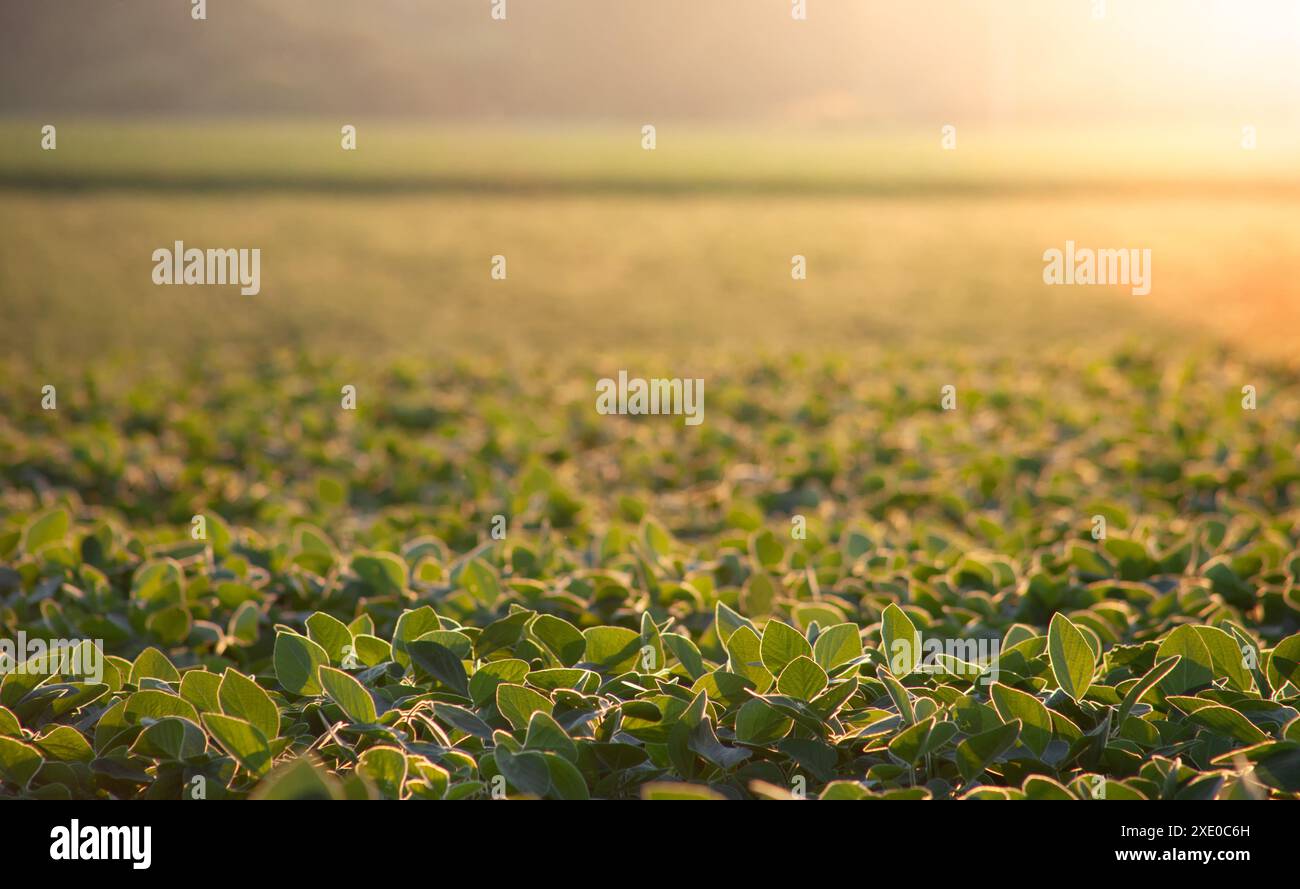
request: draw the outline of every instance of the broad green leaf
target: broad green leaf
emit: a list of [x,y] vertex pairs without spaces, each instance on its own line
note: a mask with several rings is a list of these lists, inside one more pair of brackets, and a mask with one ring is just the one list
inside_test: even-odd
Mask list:
[[357,765],[357,770],[371,780],[386,799],[400,799],[407,776],[408,766],[405,754],[399,748],[388,746],[377,746],[369,748],[362,753]]
[[407,669],[411,666],[411,660],[406,650],[406,644],[423,636],[427,633],[442,629],[438,614],[430,607],[426,605],[416,609],[404,611],[399,617],[394,630],[392,640],[392,653],[395,661]]
[[1210,704],[1189,714],[1189,719],[1218,733],[1228,735],[1246,744],[1256,744],[1268,740],[1269,736],[1236,710],[1225,705],[1217,704]]
[[277,634],[273,654],[273,661],[277,679],[283,689],[292,694],[308,697],[322,694],[322,688],[317,677],[319,667],[329,665],[329,655],[323,648],[306,637],[291,633],[282,632]]
[[935,717],[930,717],[910,726],[893,737],[888,744],[889,752],[899,760],[909,766],[917,763],[924,756],[927,740],[936,723]]
[[485,563],[478,559],[472,559],[462,570],[459,576],[459,583],[473,598],[482,604],[490,606],[494,603],[500,594],[500,587],[496,575]]
[[530,628],[531,633],[547,647],[559,662],[565,666],[572,666],[581,661],[586,650],[587,640],[573,625],[561,618],[546,614],[542,614],[535,619]]
[[0,777],[24,789],[41,767],[44,761],[44,757],[38,748],[16,738],[0,736]]
[[777,688],[780,693],[805,701],[810,701],[823,691],[828,685],[828,674],[809,657],[801,656],[789,663],[781,673],[777,683]]
[[749,620],[719,600],[715,605],[715,627],[719,639],[725,648],[732,634],[741,627],[747,627],[757,635],[757,630]]
[[989,731],[969,737],[958,745],[956,755],[958,770],[967,782],[972,782],[1015,744],[1021,728],[1020,720],[1013,720]]
[[993,683],[990,690],[993,703],[1004,723],[1019,720],[1022,725],[1020,741],[1037,756],[1042,757],[1053,737],[1053,727],[1051,715],[1042,702],[1035,696],[999,683]]
[[579,754],[578,747],[572,739],[547,711],[540,709],[533,712],[530,717],[524,744],[525,749],[556,753],[573,762],[577,762]]
[[385,552],[372,552],[355,555],[351,561],[351,568],[366,585],[377,595],[387,595],[400,596],[405,592],[409,581],[406,563],[396,554]]
[[163,653],[156,648],[151,647],[145,649],[136,659],[132,667],[129,681],[138,687],[142,679],[149,678],[156,678],[168,682],[179,682],[181,677],[179,673],[174,666]]
[[843,623],[824,629],[818,636],[813,646],[813,658],[829,675],[838,667],[861,656],[863,651],[859,628],[855,623]]
[[369,724],[376,722],[377,716],[375,704],[368,690],[354,677],[340,670],[322,665],[318,670],[318,680],[326,695],[336,704],[353,723]]
[[22,550],[29,554],[34,554],[46,546],[64,541],[70,528],[70,516],[67,510],[60,507],[55,507],[44,512],[31,519],[24,527],[22,535]]
[[759,699],[752,699],[744,704],[737,713],[735,725],[736,740],[743,743],[761,746],[768,746],[779,740],[789,733],[794,724],[792,720],[770,705]]
[[761,640],[749,626],[743,626],[732,633],[727,644],[730,671],[743,676],[751,682],[759,693],[764,693],[771,687],[773,680],[771,673],[764,667],[761,655]]
[[1163,659],[1179,655],[1180,659],[1176,666],[1158,685],[1164,695],[1176,695],[1208,684],[1214,680],[1213,658],[1201,635],[1193,625],[1182,625],[1173,630],[1158,647],[1156,658]]
[[1300,689],[1300,633],[1284,638],[1271,652],[1268,659],[1267,676],[1275,690],[1280,690],[1286,681]]
[[135,723],[142,723],[146,720],[155,720],[170,716],[176,716],[188,719],[197,724],[199,720],[199,713],[193,705],[179,696],[155,689],[146,689],[132,694],[127,698],[125,714],[128,720]]
[[309,754],[276,767],[255,789],[251,798],[262,800],[343,800],[343,791],[337,779],[322,768]]
[[897,604],[891,603],[883,610],[881,627],[882,639],[882,652],[888,660],[891,673],[897,677],[904,677],[911,673],[921,662],[922,655],[921,636],[908,616]]
[[267,739],[275,739],[279,734],[280,718],[278,709],[267,693],[252,680],[232,669],[227,668],[221,680],[218,695],[221,710],[225,715],[244,719],[260,730]]
[[272,755],[268,741],[261,731],[245,720],[219,714],[203,714],[202,724],[217,743],[242,766],[254,775],[261,776],[269,772],[272,762]]
[[1119,709],[1115,724],[1122,725],[1124,720],[1141,698],[1177,666],[1181,659],[1180,654],[1157,662],[1127,693]]
[[1253,680],[1245,665],[1242,653],[1233,637],[1218,627],[1195,625],[1195,629],[1211,654],[1212,668],[1216,676],[1227,676],[1230,686],[1240,691],[1249,691],[1253,686]]
[[550,781],[551,793],[559,799],[570,800],[586,800],[590,798],[590,792],[585,779],[577,767],[568,759],[554,753],[543,753]]
[[683,783],[661,782],[650,782],[641,786],[641,798],[645,800],[721,800],[726,798],[706,786]]
[[94,757],[94,753],[90,745],[76,729],[70,726],[63,725],[55,727],[45,734],[36,739],[35,743],[47,759],[64,762],[90,762]]
[[629,629],[611,626],[601,626],[588,629],[583,633],[586,640],[586,649],[585,662],[599,672],[617,674],[635,669],[641,646],[641,639],[639,634]]
[[554,706],[550,699],[531,689],[521,685],[502,683],[496,688],[496,700],[497,708],[515,730],[526,729],[534,713],[539,712],[551,714]]
[[1074,700],[1081,700],[1091,684],[1095,665],[1093,650],[1081,631],[1063,614],[1058,612],[1053,617],[1049,626],[1048,639],[1048,652],[1052,673],[1062,691]]
[[512,787],[523,793],[545,796],[551,789],[550,771],[545,754],[534,751],[526,751],[514,753],[503,747],[496,747],[495,758],[497,767]]
[[136,755],[180,761],[201,755],[207,749],[207,738],[202,728],[197,724],[181,717],[167,717],[148,726],[137,738],[130,750]]
[[447,647],[425,639],[420,639],[408,643],[407,650],[415,666],[424,673],[433,677],[457,694],[466,698],[470,697],[469,682],[464,666],[460,658]]
[[771,674],[779,676],[789,663],[801,656],[811,658],[812,647],[800,632],[774,618],[769,620],[764,627],[761,642],[761,656],[763,664]]
[[317,612],[306,619],[307,637],[327,652],[331,664],[341,665],[353,645],[353,636],[346,624],[323,612]]

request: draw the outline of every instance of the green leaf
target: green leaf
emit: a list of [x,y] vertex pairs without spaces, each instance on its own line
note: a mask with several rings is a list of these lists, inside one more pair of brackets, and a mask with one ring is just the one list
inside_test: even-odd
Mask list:
[[739,628],[731,634],[727,644],[730,671],[746,678],[754,684],[756,691],[764,694],[771,686],[774,678],[763,665],[760,639],[749,626]]
[[1180,694],[1211,683],[1214,679],[1213,658],[1205,642],[1194,626],[1182,625],[1173,630],[1161,643],[1156,654],[1158,660],[1180,655],[1179,663],[1158,685],[1165,696]]
[[662,782],[649,782],[641,786],[641,799],[646,800],[721,800],[726,799],[722,795],[705,786],[684,783]]
[[138,688],[142,679],[149,678],[157,678],[169,683],[180,681],[180,674],[165,655],[156,648],[150,647],[141,652],[137,657],[131,669],[129,681]]
[[1020,732],[1021,724],[1019,720],[1014,720],[986,732],[969,737],[957,746],[956,759],[959,772],[968,783],[972,782],[986,770],[989,766],[1014,745]]
[[377,746],[369,748],[362,753],[357,764],[357,770],[371,780],[386,799],[400,799],[407,776],[408,765],[405,754],[397,748],[388,746]]
[[21,788],[25,788],[44,763],[44,757],[38,748],[12,737],[0,736],[0,776]]
[[781,673],[777,683],[777,690],[782,694],[805,701],[810,701],[823,691],[828,685],[828,674],[809,657],[800,656],[789,663]]
[[535,619],[531,626],[531,633],[546,646],[559,662],[569,668],[581,661],[586,650],[587,640],[573,625],[559,617],[543,613]]
[[307,637],[328,653],[329,663],[341,665],[353,646],[353,635],[345,624],[333,617],[322,612],[317,612],[306,619]]
[[408,585],[408,572],[406,564],[398,555],[386,552],[371,552],[354,556],[351,561],[351,568],[358,576],[377,596],[402,596]]
[[184,571],[176,560],[168,558],[144,563],[135,571],[132,581],[131,596],[132,600],[146,607],[156,607],[162,605],[183,605],[185,596],[185,580]]
[[67,510],[60,507],[55,507],[37,515],[23,527],[21,548],[25,553],[34,554],[48,545],[65,542],[70,526],[70,516]]
[[1282,640],[1269,654],[1267,669],[1267,676],[1275,690],[1280,690],[1286,681],[1300,689],[1300,634],[1295,634]]
[[779,676],[789,663],[800,657],[812,658],[812,647],[801,633],[783,622],[774,618],[768,620],[763,630],[761,645],[761,655],[762,663],[771,674]]
[[465,565],[459,576],[459,583],[475,600],[484,605],[490,606],[496,601],[500,594],[500,585],[494,572],[482,560],[474,559]]
[[524,745],[525,749],[556,753],[573,762],[577,762],[579,754],[578,747],[572,739],[552,716],[544,710],[539,709],[532,713],[529,721]]
[[496,700],[497,708],[515,730],[526,729],[534,713],[539,712],[551,714],[554,706],[549,699],[533,690],[521,685],[503,683],[496,688]]
[[251,798],[261,800],[339,800],[345,798],[339,782],[322,768],[309,754],[275,768],[256,788]]
[[415,666],[428,675],[433,677],[459,695],[466,698],[470,698],[469,681],[464,666],[460,658],[448,648],[435,642],[421,639],[408,643],[408,652]]
[[1216,676],[1227,676],[1230,686],[1240,691],[1249,691],[1253,685],[1252,677],[1246,667],[1241,651],[1233,637],[1218,627],[1195,625],[1195,629],[1211,656],[1212,670]]
[[813,658],[829,675],[838,667],[861,656],[863,651],[859,627],[855,624],[846,622],[826,628],[818,635],[813,647]]
[[1048,639],[1048,655],[1053,675],[1062,691],[1075,701],[1081,700],[1091,684],[1095,666],[1094,653],[1083,633],[1063,614],[1058,612],[1053,617],[1049,626]]
[[905,729],[890,740],[888,744],[889,752],[900,761],[910,766],[919,762],[925,754],[926,743],[936,723],[935,717],[929,717]]
[[191,669],[181,679],[181,697],[194,705],[195,709],[206,714],[221,714],[221,677],[200,669]]
[[201,755],[207,748],[207,736],[199,725],[184,718],[168,717],[149,725],[137,738],[131,748],[131,754],[175,761],[184,760]]
[[48,759],[63,762],[90,762],[94,757],[94,752],[81,733],[71,726],[62,725],[54,728],[36,740],[35,744]]
[[150,614],[145,623],[147,631],[165,645],[176,645],[186,640],[192,630],[192,620],[188,609],[177,605],[163,608]]
[[741,627],[747,627],[757,635],[756,629],[749,620],[719,600],[715,605],[715,628],[720,641],[725,648],[732,634]]
[[590,791],[582,774],[575,765],[567,759],[554,753],[545,753],[544,755],[549,775],[551,790],[561,800],[586,800],[590,798]]
[[708,672],[703,659],[698,649],[692,641],[684,636],[673,633],[664,633],[661,638],[667,648],[679,660],[680,666],[673,669],[683,671],[693,681],[697,680]]
[[1287,740],[1266,742],[1251,747],[1235,750],[1217,757],[1212,763],[1233,769],[1243,759],[1253,765],[1253,776],[1266,786],[1287,793],[1300,793],[1300,741]]
[[587,629],[583,633],[586,643],[586,652],[585,661],[593,669],[603,673],[621,673],[635,669],[641,645],[641,637],[638,633],[626,628],[611,626],[600,626]]
[[266,738],[273,739],[279,735],[280,718],[278,709],[267,693],[252,680],[229,667],[222,677],[218,693],[219,703],[224,714],[246,720],[261,731]]
[[541,797],[546,795],[551,789],[550,769],[545,754],[533,751],[525,751],[518,753],[513,753],[505,747],[498,746],[495,751],[496,764],[501,773],[516,790]]
[[881,627],[882,639],[882,652],[888,660],[891,673],[897,677],[904,677],[912,672],[920,665],[922,656],[921,636],[908,616],[897,604],[891,603],[883,610]]
[[475,654],[480,658],[486,658],[503,649],[509,649],[516,644],[528,623],[533,617],[533,612],[520,610],[489,624],[478,636],[474,643]]
[[326,695],[338,705],[352,723],[371,724],[376,722],[377,716],[375,704],[369,692],[357,679],[341,670],[322,665],[318,670],[318,679]]
[[914,724],[917,720],[910,696],[905,687],[891,674],[883,667],[879,667],[877,673],[891,699],[899,711],[903,724],[908,725]]
[[1124,720],[1145,694],[1178,665],[1181,658],[1180,654],[1157,662],[1128,692],[1121,704],[1114,725],[1122,726]]
[[272,762],[272,756],[268,740],[260,730],[245,720],[219,714],[203,714],[202,724],[217,743],[242,766],[254,775],[261,776],[269,772]]
[[1004,722],[1018,720],[1023,724],[1019,740],[1037,756],[1042,757],[1053,737],[1052,718],[1045,705],[1032,695],[999,683],[993,683],[991,687],[991,697],[997,711]]
[[0,707],[0,736],[8,736],[21,738],[22,733],[20,724],[15,716],[11,711],[4,707]]
[[405,668],[411,667],[411,660],[406,650],[407,643],[423,636],[427,633],[442,629],[438,614],[428,605],[416,609],[404,611],[399,617],[394,630],[392,640],[393,659]]
[[199,714],[193,705],[179,696],[155,689],[146,689],[130,695],[127,699],[125,713],[127,718],[132,722],[141,723],[146,720],[155,720],[170,716],[177,716],[199,723]]
[[735,729],[736,741],[758,746],[767,746],[786,736],[793,726],[793,721],[775,708],[760,699],[752,699],[741,706],[736,716]]
[[322,694],[322,688],[317,678],[317,669],[330,663],[329,655],[321,646],[306,637],[286,632],[277,633],[274,646],[273,662],[278,682],[283,689],[292,694],[309,697]]
[[758,563],[766,568],[774,568],[780,565],[784,557],[784,546],[771,530],[765,529],[752,534],[750,540],[750,552]]
[[[521,684],[527,676],[532,681],[527,662],[514,658],[488,662],[480,665],[468,683],[469,694],[474,706],[479,707],[488,702],[495,700],[496,688],[502,683]],[[594,675],[590,671],[575,670],[567,671],[580,676]]]
[[1225,705],[1211,704],[1200,708],[1189,714],[1189,719],[1218,733],[1230,736],[1247,744],[1257,744],[1268,740],[1269,736],[1236,710]]

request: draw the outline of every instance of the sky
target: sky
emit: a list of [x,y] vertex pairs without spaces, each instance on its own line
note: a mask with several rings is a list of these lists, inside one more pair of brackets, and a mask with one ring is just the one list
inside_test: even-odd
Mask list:
[[427,120],[617,120],[672,119],[819,126],[951,121],[978,124],[1077,122],[1208,123],[1249,120],[1294,127],[1300,119],[1300,0],[806,0],[806,20],[792,17],[792,0],[506,0],[506,20],[492,19],[493,0],[208,0],[206,21],[191,19],[191,0],[5,0],[0,5],[0,114],[33,114],[321,116],[341,113]]

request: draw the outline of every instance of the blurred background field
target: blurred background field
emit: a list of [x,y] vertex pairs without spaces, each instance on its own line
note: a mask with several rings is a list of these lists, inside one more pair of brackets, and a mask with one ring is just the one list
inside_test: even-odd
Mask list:
[[[0,290],[4,358],[67,372],[114,354],[125,372],[150,362],[307,348],[347,357],[481,355],[676,355],[867,350],[878,346],[991,348],[1018,354],[1136,341],[1164,348],[1217,340],[1247,356],[1289,361],[1300,316],[1300,69],[1300,10],[1290,1],[1112,4],[1099,20],[1088,2],[1049,0],[1027,15],[1016,1],[813,4],[806,22],[792,20],[786,0],[594,4],[580,0],[511,5],[508,20],[494,23],[483,2],[246,0],[219,5],[203,23],[189,19],[188,4],[13,1],[0,16]],[[232,288],[154,287],[151,252],[177,240],[196,247],[260,247],[263,292],[243,298]],[[1042,252],[1070,240],[1082,246],[1152,249],[1153,293],[1137,298],[1121,287],[1044,287]],[[42,124],[58,124],[58,150],[39,150]],[[340,150],[340,126],[358,126],[358,151]],[[808,256],[808,281],[790,280],[791,255]],[[509,280],[490,280],[489,261],[505,254]],[[658,127],[657,150],[640,149],[642,124]],[[941,148],[942,126],[956,126],[956,150]],[[1245,125],[1258,131],[1254,150],[1242,149]]]
[[[97,355],[190,356],[200,352],[298,346],[356,355],[538,350],[579,355],[628,348],[674,353],[835,349],[924,340],[1017,349],[1091,347],[1128,336],[1181,342],[1206,336],[1229,341],[1253,355],[1286,358],[1300,313],[1300,233],[1296,184],[1265,154],[1261,169],[1244,169],[1238,149],[1180,155],[1176,165],[1122,147],[1153,145],[1137,132],[1111,133],[1108,150],[1081,151],[1073,164],[1061,135],[1042,131],[991,137],[962,133],[959,151],[943,151],[936,134],[864,133],[787,138],[737,130],[663,127],[659,150],[642,151],[636,126],[513,130],[362,125],[358,152],[342,152],[333,122],[71,123],[60,127],[58,151],[40,152],[35,122],[9,121],[0,128],[0,286],[8,315],[0,339],[6,353],[69,369]],[[1092,247],[1151,247],[1153,292],[1143,298],[1122,287],[1047,287],[1042,282],[1042,251],[1070,240]],[[151,253],[178,240],[197,247],[257,246],[262,250],[262,293],[244,298],[232,287],[155,287]],[[493,281],[488,270],[493,254],[508,257],[508,280]],[[793,254],[808,256],[808,280],[790,279]],[[1063,153],[1040,150],[1055,137]]]

